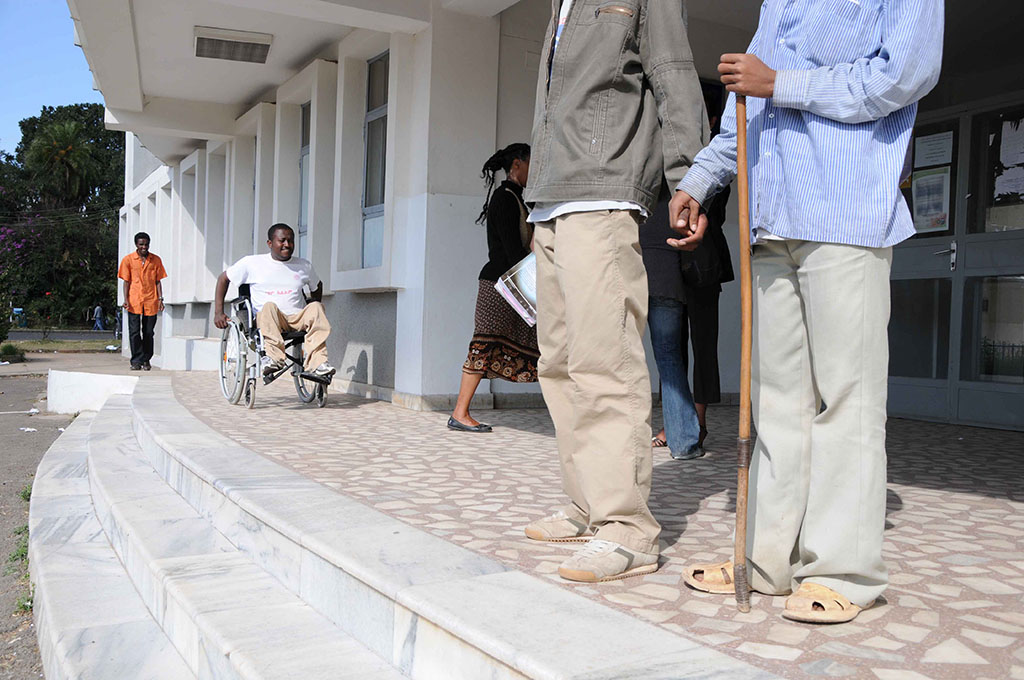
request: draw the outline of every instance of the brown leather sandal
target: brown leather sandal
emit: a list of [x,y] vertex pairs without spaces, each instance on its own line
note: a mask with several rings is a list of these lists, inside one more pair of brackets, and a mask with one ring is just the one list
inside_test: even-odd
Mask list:
[[804,581],[794,593],[787,598],[784,610],[782,614],[784,618],[796,621],[811,623],[844,623],[854,620],[864,608],[852,603],[842,595],[825,586]]
[[[720,594],[731,594],[735,592],[733,569],[733,561],[729,561],[712,564],[696,564],[687,568],[683,575],[684,583],[698,591]],[[696,575],[702,575],[702,580],[697,580]]]

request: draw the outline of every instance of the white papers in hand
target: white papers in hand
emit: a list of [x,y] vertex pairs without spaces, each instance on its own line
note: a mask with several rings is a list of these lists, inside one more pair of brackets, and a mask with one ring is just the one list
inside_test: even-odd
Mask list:
[[502,296],[531,327],[536,325],[536,260],[535,255],[531,253],[499,278],[495,285],[496,289]]

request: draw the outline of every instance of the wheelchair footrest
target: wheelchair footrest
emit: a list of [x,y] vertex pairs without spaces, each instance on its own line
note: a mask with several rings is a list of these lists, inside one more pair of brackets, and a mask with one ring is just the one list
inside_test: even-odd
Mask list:
[[308,372],[303,372],[299,375],[305,380],[307,380],[324,385],[330,385],[333,377],[333,374],[329,376],[321,376]]

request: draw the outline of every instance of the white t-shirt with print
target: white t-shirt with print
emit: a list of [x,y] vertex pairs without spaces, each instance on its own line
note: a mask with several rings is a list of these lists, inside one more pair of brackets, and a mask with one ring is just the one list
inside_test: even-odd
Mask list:
[[[608,210],[636,210],[646,219],[648,215],[646,211],[638,204],[626,201],[608,200],[579,200],[536,204],[528,218],[529,222],[534,223],[547,222],[565,214]],[[559,17],[553,41],[552,52],[556,51],[567,21],[573,0],[562,0],[559,13]]]
[[268,302],[272,302],[284,313],[290,315],[300,313],[306,305],[303,287],[308,286],[311,291],[316,288],[320,281],[308,260],[297,257],[292,257],[286,261],[275,260],[270,253],[244,257],[227,269],[227,275],[230,281],[237,284],[249,284],[251,299],[257,312]]

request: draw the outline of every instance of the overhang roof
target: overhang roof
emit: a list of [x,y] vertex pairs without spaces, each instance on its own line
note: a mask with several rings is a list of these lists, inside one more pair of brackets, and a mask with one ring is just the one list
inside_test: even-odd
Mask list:
[[[68,0],[77,37],[106,103],[108,127],[136,132],[143,143],[160,159],[169,163],[195,148],[196,140],[215,139],[230,132],[229,122],[266,97],[315,58],[333,58],[337,43],[355,28],[415,32],[429,25],[429,4],[428,0],[185,0]],[[194,52],[194,28],[200,26],[273,34],[273,41],[265,64],[198,58]]]

